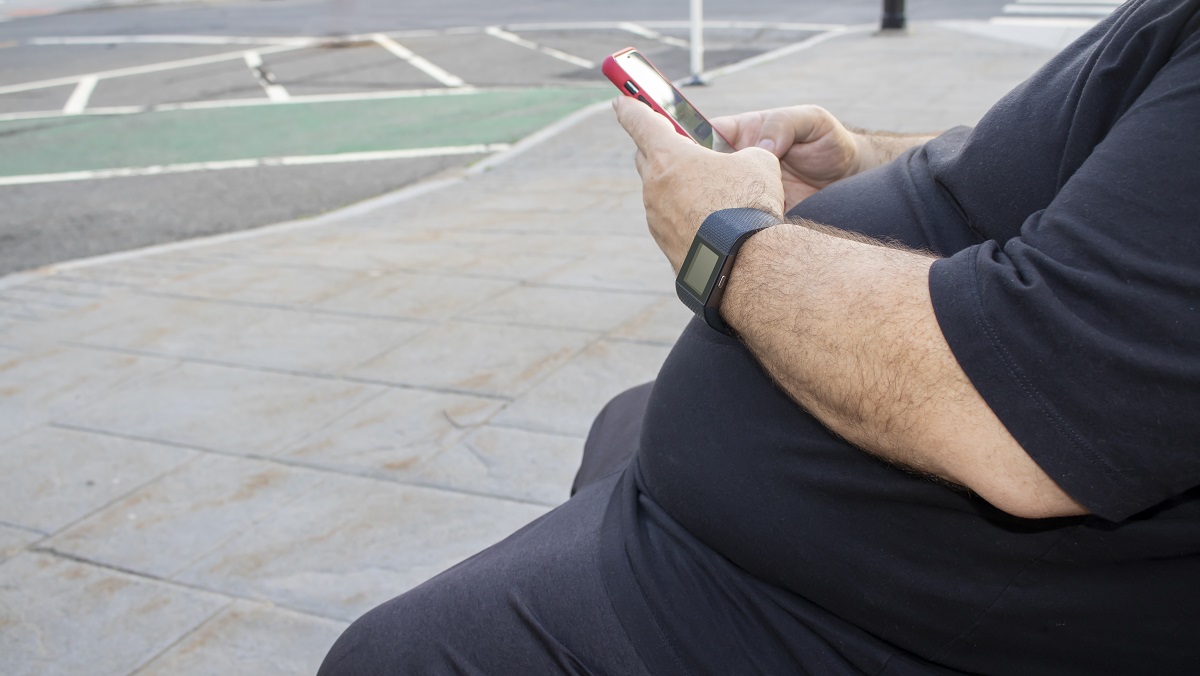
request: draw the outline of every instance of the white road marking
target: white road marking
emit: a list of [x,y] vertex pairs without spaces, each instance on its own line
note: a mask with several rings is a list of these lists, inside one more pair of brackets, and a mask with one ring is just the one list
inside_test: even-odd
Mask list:
[[92,94],[99,80],[96,76],[88,76],[81,79],[62,110],[63,115],[78,115],[83,113]]
[[[509,92],[528,91],[530,88],[499,88],[481,89],[468,86],[462,88],[448,89],[397,90],[378,92],[293,96],[286,101],[278,102],[285,104],[299,104],[337,102],[346,102],[463,95],[496,92]],[[202,110],[275,105],[275,102],[259,98],[251,99],[233,99],[161,104],[146,106],[131,106],[91,108],[80,114],[95,116],[109,116],[185,110]],[[62,117],[65,113],[57,111],[46,111],[0,114],[0,122]]]
[[690,47],[688,41],[665,35],[639,24],[628,22],[623,22],[617,26],[628,32],[644,37],[662,42],[669,45],[686,49]]
[[492,26],[485,29],[486,34],[522,47],[536,51],[582,68],[593,69],[597,66],[591,61],[548,47],[524,39],[512,33],[503,30],[496,26]]
[[241,37],[235,36],[154,35],[111,35],[109,36],[84,36],[44,37],[29,39],[28,44],[38,46],[65,46],[140,44],[169,44],[220,45],[260,44],[273,45],[280,44],[308,46],[321,42],[312,38]]
[[1114,6],[1086,5],[1069,6],[1065,5],[1055,5],[1012,4],[1003,6],[1003,14],[1058,15],[1087,16],[1104,16],[1113,12]]
[[[0,86],[0,94],[6,94],[76,84],[86,77],[95,77],[99,79],[106,79],[147,74],[190,67],[244,59],[245,50],[239,50],[213,55],[110,70],[5,86]],[[311,45],[311,43],[265,46],[258,51],[262,54],[278,53],[300,49]]]
[[376,34],[371,37],[373,41],[399,58],[449,87],[462,87],[467,84],[460,78],[451,74],[408,49],[388,36],[381,34]]
[[284,87],[275,82],[273,74],[267,70],[259,52],[252,50],[244,53],[244,61],[266,93],[270,101],[277,103],[290,100],[290,95]]
[[289,156],[137,167],[12,176],[0,176],[0,186],[26,185],[128,177],[139,177],[207,171],[280,166],[299,166],[384,160],[413,159],[459,155],[482,154],[499,152],[509,149],[511,144],[498,143],[457,146],[303,156]]

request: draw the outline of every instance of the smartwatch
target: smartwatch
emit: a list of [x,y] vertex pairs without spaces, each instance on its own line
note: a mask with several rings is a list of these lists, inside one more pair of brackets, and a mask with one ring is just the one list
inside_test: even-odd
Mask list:
[[778,218],[764,211],[751,208],[731,208],[717,211],[709,215],[701,225],[685,258],[676,280],[676,291],[681,301],[704,319],[709,326],[728,335],[735,335],[720,317],[720,305],[737,252],[746,239],[763,229],[781,223]]

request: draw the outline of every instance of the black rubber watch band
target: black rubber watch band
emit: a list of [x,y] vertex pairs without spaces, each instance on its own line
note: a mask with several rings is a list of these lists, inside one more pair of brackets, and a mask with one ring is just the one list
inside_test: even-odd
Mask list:
[[681,301],[706,321],[711,327],[728,335],[735,335],[720,316],[720,305],[728,278],[738,250],[751,235],[779,223],[778,218],[767,212],[751,208],[734,208],[714,212],[705,219],[695,237],[676,279],[676,291]]

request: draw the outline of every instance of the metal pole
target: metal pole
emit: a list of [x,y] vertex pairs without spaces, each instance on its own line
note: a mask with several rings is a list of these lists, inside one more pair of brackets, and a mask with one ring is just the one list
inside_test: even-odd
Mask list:
[[906,27],[905,6],[905,0],[883,0],[883,12],[881,24],[881,30],[901,30]]
[[702,76],[703,72],[703,0],[690,0],[691,26],[690,54],[691,72],[691,78],[687,84],[692,85],[703,85],[704,81]]

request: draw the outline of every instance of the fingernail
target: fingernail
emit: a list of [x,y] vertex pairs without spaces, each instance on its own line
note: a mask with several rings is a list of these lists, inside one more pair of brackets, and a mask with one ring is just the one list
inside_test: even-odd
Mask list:
[[764,149],[774,154],[775,149],[776,145],[772,139],[763,139],[758,142],[757,147]]

